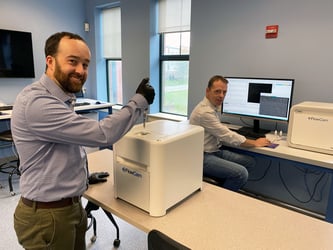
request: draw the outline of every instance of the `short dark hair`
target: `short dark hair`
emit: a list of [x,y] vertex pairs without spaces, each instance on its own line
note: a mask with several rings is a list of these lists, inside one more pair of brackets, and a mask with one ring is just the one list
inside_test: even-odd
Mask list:
[[45,45],[44,51],[45,53],[45,57],[49,56],[55,56],[57,53],[60,41],[63,37],[67,37],[70,39],[80,40],[86,43],[84,39],[80,36],[76,34],[69,32],[59,32],[52,35],[46,40]]
[[221,80],[223,82],[227,84],[228,84],[228,80],[222,76],[220,75],[216,75],[214,76],[209,79],[207,87],[210,88],[211,88],[214,82],[217,81]]

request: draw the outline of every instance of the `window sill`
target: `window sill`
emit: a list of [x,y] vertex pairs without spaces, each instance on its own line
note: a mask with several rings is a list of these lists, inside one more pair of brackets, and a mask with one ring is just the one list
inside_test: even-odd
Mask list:
[[[148,122],[156,120],[168,120],[180,122],[185,121],[187,121],[187,117],[185,116],[170,114],[164,113],[158,112],[160,113],[148,114],[147,117],[147,122]],[[121,105],[114,105],[112,106],[113,112],[116,112],[120,110],[123,106]]]
[[176,115],[172,114],[162,113],[156,113],[152,114],[148,114],[147,122],[148,120],[148,122],[156,120],[168,120],[180,122],[182,121],[186,121],[187,119],[187,117],[185,116]]

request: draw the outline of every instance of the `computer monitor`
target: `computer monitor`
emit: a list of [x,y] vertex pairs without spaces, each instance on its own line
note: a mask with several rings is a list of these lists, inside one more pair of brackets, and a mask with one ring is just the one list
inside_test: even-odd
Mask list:
[[84,93],[82,89],[80,91],[75,93],[76,98],[83,98],[84,97]]
[[249,77],[225,77],[228,81],[228,90],[224,100],[222,112],[227,115],[231,115],[235,116],[253,118],[253,127],[251,128],[254,132],[263,133],[267,132],[260,128],[259,120],[269,120],[277,122],[288,122],[292,100],[294,85],[294,79],[257,78]]

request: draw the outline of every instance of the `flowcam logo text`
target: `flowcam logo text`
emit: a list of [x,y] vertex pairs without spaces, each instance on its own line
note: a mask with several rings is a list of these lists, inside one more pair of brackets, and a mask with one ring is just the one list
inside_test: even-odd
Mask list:
[[122,171],[129,174],[139,178],[142,178],[142,175],[139,173],[133,170],[129,169],[125,167],[122,167]]
[[326,118],[318,117],[310,116],[309,115],[308,120],[312,121],[327,122],[328,122],[328,119]]

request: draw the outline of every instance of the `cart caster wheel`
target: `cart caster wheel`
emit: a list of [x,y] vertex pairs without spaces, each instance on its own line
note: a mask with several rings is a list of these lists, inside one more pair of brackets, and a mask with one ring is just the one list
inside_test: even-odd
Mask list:
[[113,244],[115,248],[116,247],[119,247],[120,243],[120,240],[119,239],[115,239]]
[[92,244],[93,243],[96,241],[97,237],[98,236],[92,236],[90,240],[91,240]]
[[12,196],[15,196],[16,194],[16,193],[12,191],[13,192],[10,192],[11,197]]

